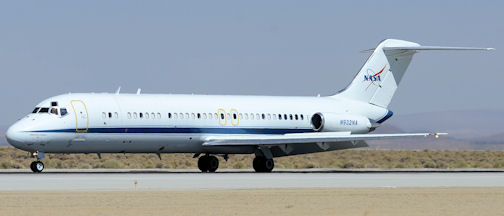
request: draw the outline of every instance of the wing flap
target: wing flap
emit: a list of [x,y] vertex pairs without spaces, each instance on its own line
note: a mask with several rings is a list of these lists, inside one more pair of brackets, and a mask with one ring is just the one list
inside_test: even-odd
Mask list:
[[370,140],[385,139],[411,137],[424,137],[433,136],[437,138],[440,135],[444,135],[447,133],[414,133],[392,134],[350,134],[350,132],[312,132],[308,133],[297,133],[281,135],[250,135],[228,136],[217,136],[207,137],[205,143],[204,141],[203,146],[232,146],[255,145],[269,145],[292,144],[317,143],[351,141],[359,141]]

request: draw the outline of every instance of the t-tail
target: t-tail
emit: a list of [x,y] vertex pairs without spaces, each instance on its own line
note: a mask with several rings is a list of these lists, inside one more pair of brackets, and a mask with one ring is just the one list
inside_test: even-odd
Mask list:
[[372,52],[372,53],[352,82],[344,89],[334,96],[343,97],[368,103],[381,107],[386,108],[389,104],[411,61],[414,54],[419,51],[430,50],[493,50],[493,48],[457,47],[426,46],[422,46],[416,43],[407,41],[392,39],[386,39],[379,44],[375,49],[366,50],[362,52]]

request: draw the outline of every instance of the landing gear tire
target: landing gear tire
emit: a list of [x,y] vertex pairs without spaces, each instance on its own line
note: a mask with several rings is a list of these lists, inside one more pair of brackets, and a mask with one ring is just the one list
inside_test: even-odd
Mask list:
[[219,161],[217,157],[213,156],[208,156],[204,155],[206,156],[201,156],[198,161],[198,168],[203,172],[214,172],[218,169],[219,165]]
[[36,172],[36,170],[35,165],[36,167],[36,161],[33,161],[30,165],[30,170],[31,168],[32,172]]
[[30,164],[30,168],[34,173],[38,173],[42,172],[45,166],[44,165],[41,161],[34,161]]
[[207,172],[209,171],[208,164],[208,156],[201,156],[198,160],[198,167],[201,171],[202,172]]
[[270,172],[272,171],[274,167],[274,163],[273,159],[268,159],[264,157],[255,157],[253,161],[253,167],[256,172]]

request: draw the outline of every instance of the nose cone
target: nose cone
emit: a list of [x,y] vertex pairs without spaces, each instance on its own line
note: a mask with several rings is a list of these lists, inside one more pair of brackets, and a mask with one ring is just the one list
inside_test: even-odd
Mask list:
[[11,126],[8,129],[5,135],[8,142],[10,144],[15,147],[19,148],[24,145],[25,141],[25,136],[22,130],[22,128],[20,124],[18,123],[16,123]]

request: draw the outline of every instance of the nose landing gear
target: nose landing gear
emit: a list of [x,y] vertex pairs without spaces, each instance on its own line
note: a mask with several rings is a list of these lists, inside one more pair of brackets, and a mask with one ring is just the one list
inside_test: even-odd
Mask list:
[[38,173],[42,172],[45,166],[44,166],[43,162],[40,161],[40,159],[45,158],[45,154],[43,152],[39,152],[37,151],[32,153],[32,157],[34,157],[38,159],[30,164],[30,168],[34,173]]
[[44,167],[44,164],[40,161],[33,161],[30,165],[31,170],[35,173],[39,173],[43,171]]

